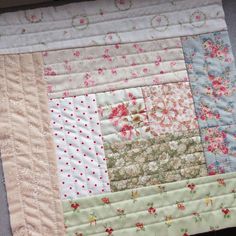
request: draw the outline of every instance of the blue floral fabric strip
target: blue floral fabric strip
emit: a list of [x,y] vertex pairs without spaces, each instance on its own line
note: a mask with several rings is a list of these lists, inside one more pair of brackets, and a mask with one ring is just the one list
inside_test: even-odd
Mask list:
[[226,31],[218,32],[194,36],[182,37],[182,42],[185,59],[191,87],[194,99],[195,107],[201,133],[209,174],[223,173],[227,172],[236,171],[236,92],[236,72],[227,30]]

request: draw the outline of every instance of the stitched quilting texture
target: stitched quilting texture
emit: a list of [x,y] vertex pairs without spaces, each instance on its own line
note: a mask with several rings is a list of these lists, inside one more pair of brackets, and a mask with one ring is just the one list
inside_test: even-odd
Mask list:
[[62,209],[59,194],[57,174],[57,168],[55,159],[54,146],[49,125],[50,120],[48,109],[48,104],[45,83],[42,78],[43,67],[41,53],[34,54],[5,55],[0,57],[0,115],[0,143],[1,155],[4,172],[11,222],[12,231],[14,235],[64,235]]
[[0,44],[0,53],[15,53],[47,50],[110,44],[133,42],[163,38],[167,38],[218,31],[226,29],[223,10],[221,6],[221,0],[200,0],[196,1],[182,0],[151,0],[147,1],[137,0],[101,0],[69,4],[64,6],[33,9],[23,11],[19,11],[13,14],[9,13],[1,14],[0,19],[0,29],[1,33]]
[[221,0],[101,0],[69,4],[64,6],[43,8],[0,14],[0,148],[6,186],[13,235],[20,236],[94,236],[135,236],[184,236],[236,226],[236,173],[236,161],[235,67],[227,32]]
[[56,145],[57,157],[59,166],[60,186],[62,198],[69,199],[74,199],[81,196],[86,196],[110,191],[108,176],[102,139],[95,95],[91,94],[86,96],[78,96],[59,99],[50,99],[49,104],[52,120],[52,125],[54,132],[54,138]]
[[216,32],[216,33],[201,35],[200,36],[188,37],[182,39],[185,56],[190,79],[191,86],[193,90],[193,95],[200,127],[205,148],[205,152],[208,168],[210,174],[227,172],[236,170],[236,165],[235,158],[236,154],[235,139],[235,132],[236,110],[235,106],[236,92],[236,76],[233,56],[231,50],[227,32]]
[[180,37],[171,39],[150,41],[128,44],[122,44],[118,43],[110,46],[82,48],[57,51],[49,51],[43,53],[45,63],[44,72],[48,85],[49,96],[54,98],[57,97],[78,95],[88,93],[100,92],[118,89],[128,88],[140,86],[166,83],[171,82],[186,81],[187,77]]
[[102,235],[116,235],[120,236],[127,235],[155,235],[155,231],[160,235],[177,235],[193,235],[201,231],[209,231],[219,229],[222,222],[228,227],[235,226],[236,214],[236,196],[234,191],[236,174],[225,174],[223,179],[218,176],[191,179],[163,185],[159,185],[138,189],[124,191],[110,194],[87,198],[69,202],[63,202],[65,219],[68,235]]

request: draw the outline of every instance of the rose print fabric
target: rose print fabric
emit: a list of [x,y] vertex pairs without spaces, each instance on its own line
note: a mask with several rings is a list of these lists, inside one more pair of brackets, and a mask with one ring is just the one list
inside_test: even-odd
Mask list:
[[140,235],[144,236],[155,235],[155,231],[160,235],[181,236],[194,235],[200,232],[214,231],[223,227],[230,227],[235,226],[236,216],[236,195],[235,191],[236,175],[234,172],[225,174],[191,179],[165,184],[113,193],[70,201],[63,201],[65,223],[67,230],[67,235],[71,236],[74,235],[115,235],[119,236],[128,235]]
[[109,177],[111,182],[111,187],[112,191],[119,191],[138,187],[147,186],[168,182],[177,181],[183,179],[198,177],[207,175],[205,160],[198,130],[196,130],[191,132],[179,134],[175,133],[167,135],[163,135],[156,138],[133,141],[125,141],[105,145],[105,151],[107,159]]
[[50,99],[49,104],[52,120],[52,126],[54,134],[54,139],[56,146],[56,152],[57,156],[61,195],[62,199],[74,199],[80,197],[102,193],[111,191],[110,190],[104,151],[99,121],[95,95],[91,94],[87,96],[78,96],[60,99]]
[[231,51],[230,44],[227,32],[215,32],[215,33],[200,35],[201,36],[185,37],[182,38],[183,48],[184,52],[195,104],[199,125],[201,129],[202,138],[205,148],[205,154],[208,166],[209,174],[222,173],[236,170],[236,162],[235,158],[236,154],[235,143],[236,131],[235,133],[236,111],[235,105],[236,95],[236,74],[233,56]]
[[145,87],[142,89],[145,103],[147,111],[148,118],[150,125],[151,132],[153,136],[158,136],[164,133],[172,133],[184,131],[189,130],[198,129],[198,125],[196,120],[194,108],[192,95],[190,89],[189,82],[180,82],[178,83],[173,83],[155,86]]
[[63,6],[52,7],[33,9],[11,13],[5,13],[0,15],[0,30],[1,34],[0,43],[0,54],[4,54],[24,52],[30,52],[61,49],[59,50],[75,47],[84,47],[100,45],[146,41],[147,40],[172,38],[181,36],[206,33],[215,31],[226,30],[226,25],[221,0],[200,0],[196,1],[182,0],[151,0],[147,1],[139,0],[99,0],[74,3]]
[[110,46],[99,46],[87,48],[70,49],[59,51],[50,51],[43,53],[45,65],[44,68],[44,74],[48,84],[49,97],[57,97],[79,95],[89,93],[101,92],[147,85],[153,85],[174,82],[187,81],[187,74],[185,66],[183,53],[180,38],[173,38],[173,39],[148,41],[137,43],[122,44],[118,43]]

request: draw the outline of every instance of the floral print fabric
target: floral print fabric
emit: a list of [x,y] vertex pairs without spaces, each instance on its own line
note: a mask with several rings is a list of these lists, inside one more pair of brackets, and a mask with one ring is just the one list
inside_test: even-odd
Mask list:
[[108,46],[99,46],[87,48],[83,48],[69,49],[61,51],[49,51],[43,53],[45,63],[44,68],[44,72],[45,78],[48,84],[49,97],[61,97],[91,93],[102,92],[121,89],[147,85],[153,85],[174,82],[187,81],[187,74],[185,66],[183,53],[180,38],[174,38],[172,39],[147,41],[145,42],[123,44],[119,43]]
[[132,188],[157,184],[175,181],[188,178],[192,178],[207,175],[202,145],[200,139],[198,130],[186,133],[176,133],[167,135],[163,135],[157,138],[153,138],[144,140],[130,141],[121,142],[105,145],[105,149],[107,160],[109,177],[111,182],[111,191],[119,191]]
[[190,83],[192,88],[196,112],[201,130],[205,153],[208,166],[209,174],[222,173],[236,170],[236,162],[235,158],[236,154],[235,141],[236,134],[235,130],[236,114],[235,102],[236,98],[236,75],[233,57],[227,32],[222,31],[198,36],[184,37],[182,39],[184,53],[188,72],[190,79]]
[[147,87],[143,88],[144,99],[146,104],[148,117],[152,134],[155,136],[157,136],[163,133],[171,133],[184,131],[188,130],[197,129],[198,127],[197,121],[195,119],[195,113],[194,109],[192,96],[188,82],[181,82],[179,83],[173,83],[155,86]]
[[191,179],[165,184],[113,193],[103,194],[103,195],[80,199],[73,201],[63,201],[65,224],[68,236],[73,236],[77,235],[82,236],[92,235],[107,236],[140,235],[144,236],[157,235],[181,236],[194,235],[201,232],[212,231],[222,228],[235,226],[236,216],[236,173],[234,173]]

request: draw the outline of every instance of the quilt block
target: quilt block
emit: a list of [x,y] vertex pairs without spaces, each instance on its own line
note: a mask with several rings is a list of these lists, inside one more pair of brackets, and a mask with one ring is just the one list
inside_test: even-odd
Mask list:
[[235,66],[220,0],[157,0],[142,1],[138,0],[101,0],[69,4],[64,6],[33,9],[0,15],[0,137],[0,150],[3,167],[13,235],[36,236],[111,236],[136,235],[187,236],[229,227],[236,227],[236,153]]

